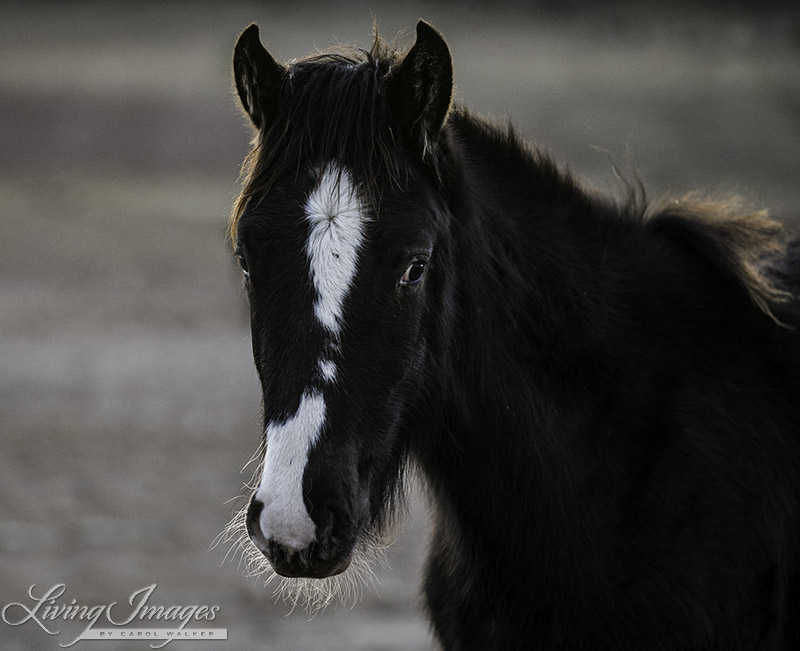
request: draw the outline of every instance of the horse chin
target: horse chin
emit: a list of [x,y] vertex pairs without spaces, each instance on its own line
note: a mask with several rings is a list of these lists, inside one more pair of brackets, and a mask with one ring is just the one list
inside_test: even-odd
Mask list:
[[348,569],[351,564],[353,555],[352,552],[345,557],[335,562],[325,561],[304,561],[301,557],[296,560],[290,559],[280,561],[270,560],[270,564],[275,573],[286,578],[300,578],[323,579],[335,576],[342,573]]

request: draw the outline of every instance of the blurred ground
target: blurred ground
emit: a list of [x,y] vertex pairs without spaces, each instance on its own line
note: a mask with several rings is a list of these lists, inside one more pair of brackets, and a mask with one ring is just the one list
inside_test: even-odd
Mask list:
[[[225,501],[240,494],[250,472],[237,474],[259,442],[259,392],[250,354],[245,307],[223,230],[249,136],[232,97],[228,62],[236,35],[255,20],[273,53],[284,60],[342,41],[369,46],[373,15],[387,36],[412,28],[420,16],[442,29],[453,51],[458,97],[477,110],[514,121],[522,133],[549,149],[600,190],[615,187],[608,153],[624,165],[628,150],[651,196],[700,188],[740,192],[790,222],[800,206],[800,15],[797,10],[720,3],[717,9],[650,9],[647,4],[545,3],[539,9],[499,3],[376,2],[297,7],[288,3],[4,3],[0,9],[0,581],[0,605],[25,600],[29,587],[67,583],[67,597],[89,604],[123,601],[135,590],[157,582],[159,603],[219,605],[214,625],[230,631],[225,645],[173,643],[171,649],[428,649],[431,645],[417,596],[426,532],[425,511],[417,504],[388,560],[394,569],[381,571],[379,593],[369,592],[355,609],[331,608],[311,620],[271,600],[272,590],[244,577],[234,564],[222,562],[226,549],[207,549],[236,508]],[[1,649],[57,649],[57,642],[31,623],[15,628],[0,622]],[[111,648],[149,648],[144,643],[125,642]]]

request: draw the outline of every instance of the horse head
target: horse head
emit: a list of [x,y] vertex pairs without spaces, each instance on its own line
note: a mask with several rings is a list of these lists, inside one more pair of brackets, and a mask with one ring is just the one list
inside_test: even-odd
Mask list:
[[448,49],[438,31],[420,21],[415,44],[404,57],[390,52],[378,41],[370,52],[314,55],[284,67],[263,48],[255,24],[242,33],[233,55],[237,93],[256,133],[243,190],[232,221],[231,234],[243,272],[250,309],[253,353],[263,392],[265,452],[262,473],[246,514],[249,537],[281,576],[324,578],[346,570],[359,544],[384,525],[400,483],[415,406],[426,398],[426,366],[445,294],[448,215],[441,196],[436,162],[452,96],[452,67]]

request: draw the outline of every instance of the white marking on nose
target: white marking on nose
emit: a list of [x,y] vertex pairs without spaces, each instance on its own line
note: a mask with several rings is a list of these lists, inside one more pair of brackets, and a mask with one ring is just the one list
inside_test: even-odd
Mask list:
[[359,250],[363,239],[364,212],[355,187],[348,172],[331,165],[325,169],[319,184],[309,195],[305,208],[306,219],[311,226],[305,250],[309,260],[312,279],[317,295],[314,308],[317,319],[333,336],[338,336],[341,328],[343,303],[355,276]]
[[295,551],[306,549],[315,539],[316,527],[305,506],[303,495],[303,477],[310,451],[318,439],[325,419],[326,406],[322,395],[317,392],[305,392],[297,412],[285,422],[269,424],[266,429],[266,452],[263,473],[255,498],[264,504],[259,523],[264,537]]

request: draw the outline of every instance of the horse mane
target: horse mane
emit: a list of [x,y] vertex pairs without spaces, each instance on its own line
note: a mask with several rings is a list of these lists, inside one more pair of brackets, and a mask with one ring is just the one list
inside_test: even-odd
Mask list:
[[252,149],[245,158],[241,169],[242,191],[235,203],[229,223],[229,236],[234,244],[238,221],[251,200],[261,197],[280,179],[293,174],[297,177],[302,171],[303,160],[323,162],[334,160],[344,163],[351,171],[367,199],[378,200],[377,170],[387,173],[391,184],[401,188],[406,177],[399,138],[386,126],[389,120],[387,103],[380,98],[384,94],[386,77],[402,58],[394,44],[381,38],[376,29],[374,42],[370,50],[349,46],[341,46],[332,50],[312,54],[292,62],[284,75],[280,90],[279,112],[271,127],[255,133]]
[[769,217],[766,210],[753,210],[748,208],[740,197],[736,196],[721,199],[690,193],[680,198],[665,200],[646,215],[650,223],[658,230],[671,232],[686,242],[724,275],[730,278],[746,291],[753,303],[766,315],[779,325],[785,326],[773,312],[775,305],[789,302],[793,297],[770,266],[787,250],[782,235],[783,227],[781,223]]
[[[555,206],[573,204],[573,210],[592,211],[594,219],[628,220],[643,223],[647,227],[671,234],[681,240],[744,290],[759,309],[779,325],[785,326],[773,312],[773,307],[791,301],[793,296],[786,279],[773,266],[786,251],[782,224],[769,217],[766,210],[752,210],[740,196],[716,197],[693,192],[678,198],[669,198],[650,204],[642,182],[634,169],[620,169],[611,159],[611,165],[619,185],[619,195],[610,199],[614,205],[608,210],[602,208],[609,200],[583,187],[569,171],[561,168],[548,152],[528,144],[515,130],[513,125],[496,123],[490,119],[472,114],[466,108],[455,106],[449,120],[458,123],[458,129],[469,129],[471,139],[478,139],[485,145],[504,150],[504,156],[498,158],[493,173],[506,182],[513,177],[520,186],[536,187],[536,199]],[[535,184],[530,177],[532,173],[537,175]]]

